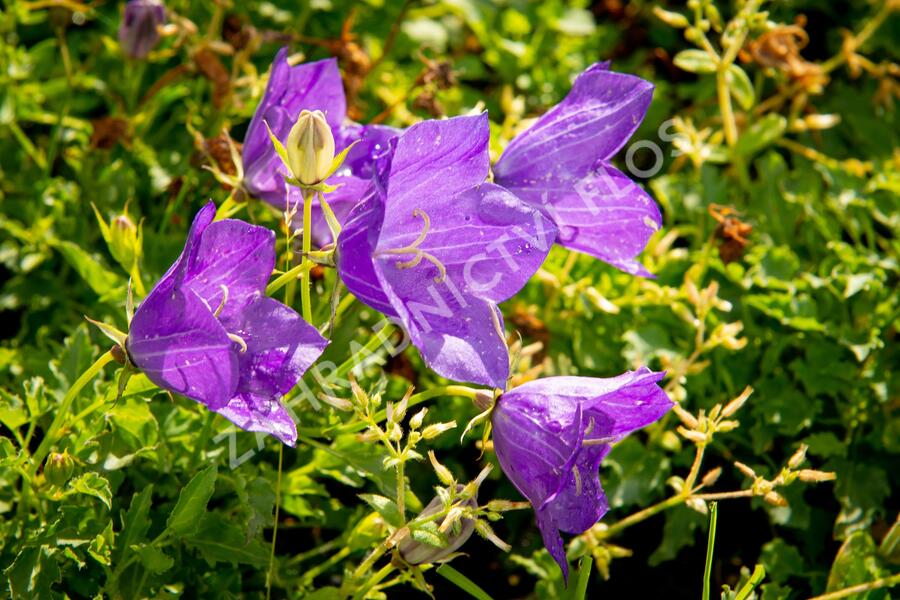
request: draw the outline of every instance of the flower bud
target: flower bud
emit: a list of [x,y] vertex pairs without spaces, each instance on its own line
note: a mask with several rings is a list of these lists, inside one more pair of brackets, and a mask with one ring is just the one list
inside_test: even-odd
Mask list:
[[74,461],[66,450],[62,453],[53,453],[48,456],[44,466],[44,476],[46,480],[54,486],[61,487],[65,485],[73,475],[75,466]]
[[[464,544],[472,534],[475,528],[475,522],[471,519],[463,518],[459,520],[460,526],[455,533],[451,530],[447,531],[448,543],[447,547],[439,547],[416,540],[411,536],[407,536],[399,543],[399,551],[404,560],[413,565],[432,563],[442,560],[454,552]],[[444,508],[442,500],[436,496],[429,503],[419,515],[426,517],[439,512]],[[477,507],[477,499],[473,497],[459,506]],[[458,485],[456,490],[461,491],[464,486]]]
[[160,0],[132,0],[126,4],[124,15],[119,29],[118,36],[122,48],[125,54],[131,58],[139,59],[146,57],[160,39],[158,26],[164,24],[166,17],[165,7]]
[[122,214],[114,218],[111,222],[109,228],[110,237],[108,245],[111,253],[118,263],[127,268],[131,268],[139,251],[139,236],[137,227],[127,214]]
[[314,185],[325,179],[331,168],[334,158],[335,147],[333,135],[323,113],[317,110],[313,111],[303,110],[288,134],[286,148],[290,169],[295,179],[305,185]]

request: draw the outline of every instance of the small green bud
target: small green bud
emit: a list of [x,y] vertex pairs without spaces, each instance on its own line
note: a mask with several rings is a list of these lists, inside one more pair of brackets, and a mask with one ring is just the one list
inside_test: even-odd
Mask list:
[[51,453],[46,460],[44,467],[44,476],[47,481],[53,485],[59,487],[63,487],[70,479],[74,472],[75,465],[74,461],[66,450],[62,453]]
[[109,229],[110,234],[109,245],[110,250],[114,258],[122,265],[129,268],[134,264],[135,258],[139,251],[139,236],[137,227],[127,214],[123,214],[116,217],[111,221]]
[[286,148],[290,170],[296,180],[305,185],[314,185],[324,180],[327,176],[334,160],[335,147],[333,135],[323,113],[317,110],[313,111],[303,110],[288,134]]

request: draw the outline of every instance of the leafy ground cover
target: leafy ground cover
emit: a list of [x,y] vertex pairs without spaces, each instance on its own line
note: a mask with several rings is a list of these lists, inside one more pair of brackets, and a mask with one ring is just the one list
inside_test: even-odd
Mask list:
[[[426,597],[697,597],[707,593],[725,598],[891,598],[900,583],[900,411],[897,344],[900,205],[900,65],[900,7],[895,0],[836,2],[676,2],[439,0],[424,2],[169,2],[160,38],[144,58],[128,58],[116,36],[124,11],[120,3],[10,0],[0,15],[0,267],[4,279],[0,303],[0,564],[10,597]],[[501,305],[512,362],[511,386],[555,375],[609,377],[644,365],[667,372],[661,386],[678,406],[656,423],[614,445],[600,472],[611,510],[596,526],[567,540],[569,586],[541,541],[532,510],[498,466],[485,419],[465,389],[436,375],[402,334],[341,287],[329,265],[312,269],[312,324],[335,323],[320,365],[288,394],[298,416],[297,446],[239,430],[192,400],[166,392],[111,360],[91,371],[111,344],[84,316],[125,329],[129,282],[141,300],[181,251],[193,216],[211,199],[237,217],[276,231],[279,269],[300,264],[282,214],[235,188],[240,144],[265,89],[270,64],[283,45],[300,61],[338,57],[351,120],[404,127],[429,118],[488,112],[495,161],[512,138],[567,94],[576,75],[600,60],[656,85],[648,115],[613,162],[651,193],[664,219],[640,259],[655,278],[637,278],[583,254],[556,247],[520,293]],[[445,544],[462,528],[409,525],[437,493],[478,490],[472,536],[446,565],[404,561],[400,531],[419,544]],[[276,276],[268,287],[300,311],[300,291]]]

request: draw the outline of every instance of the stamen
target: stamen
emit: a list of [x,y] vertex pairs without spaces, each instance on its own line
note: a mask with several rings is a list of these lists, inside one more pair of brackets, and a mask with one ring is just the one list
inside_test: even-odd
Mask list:
[[584,433],[585,438],[588,434],[589,436],[592,431],[595,425],[595,421],[593,416],[591,416],[589,420],[589,423]]
[[577,466],[573,465],[572,470],[573,475],[575,480],[576,488],[576,495],[578,496],[582,495],[582,482],[580,472]]
[[239,345],[241,348],[241,353],[247,353],[248,347],[245,341],[239,336],[235,334],[231,333],[227,333],[228,338]]
[[223,309],[227,301],[228,297],[228,288],[223,284],[219,284],[222,291],[223,295],[219,305],[214,312],[214,317],[218,317]]
[[409,260],[396,262],[395,266],[399,269],[413,268],[419,265],[424,258],[438,269],[439,275],[434,278],[435,283],[442,283],[446,278],[446,268],[437,257],[427,252],[420,250],[419,247],[425,240],[430,229],[430,218],[425,211],[417,208],[412,211],[413,216],[423,219],[423,227],[417,238],[410,244],[401,248],[379,250],[375,256],[390,255],[414,255]]
[[601,437],[603,438],[590,439],[586,439],[582,441],[582,447],[589,447],[594,446],[605,445],[613,443],[616,441],[616,437]]

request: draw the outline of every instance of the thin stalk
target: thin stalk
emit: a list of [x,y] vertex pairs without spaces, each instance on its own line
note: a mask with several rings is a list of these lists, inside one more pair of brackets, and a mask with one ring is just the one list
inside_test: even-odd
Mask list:
[[353,597],[355,600],[364,598],[366,594],[387,577],[395,568],[392,563],[388,563],[377,572],[370,577],[356,592]]
[[766,573],[765,568],[761,565],[756,565],[749,579],[733,599],[736,600],[746,600],[754,589],[761,583],[764,578]]
[[398,511],[401,517],[401,522],[406,523],[405,512],[405,464],[403,460],[399,460],[396,467],[397,482],[396,487],[397,505]]
[[[308,255],[311,250],[312,236],[311,237],[312,215],[312,192],[308,190],[303,190],[303,219],[302,242],[302,265],[308,265],[311,270],[312,264]],[[303,276],[301,283],[301,301],[302,313],[304,320],[308,323],[312,323],[311,294],[311,282],[308,273]]]
[[900,584],[900,572],[889,577],[879,579],[869,582],[845,588],[832,592],[811,598],[809,600],[837,600],[865,592],[878,589],[894,586]]
[[712,502],[709,507],[710,513],[708,540],[704,573],[702,596],[702,600],[709,600],[711,591],[711,576],[715,542],[717,521],[717,502]]
[[295,280],[297,277],[306,273],[312,268],[313,264],[302,263],[294,267],[279,275],[276,279],[269,283],[266,289],[266,294],[271,296],[291,281]]
[[[409,409],[429,399],[442,395],[463,397],[473,399],[478,390],[466,386],[456,385],[449,385],[435,387],[411,396],[407,405]],[[351,422],[338,427],[333,430],[334,434],[351,433],[364,429],[367,424],[363,422]],[[386,419],[386,411],[383,409],[373,415],[373,419],[376,423]]]
[[274,517],[273,532],[268,570],[266,580],[266,600],[269,600],[271,596],[271,586],[273,577],[275,560],[276,545],[279,522],[281,481],[282,479],[283,453],[283,445],[279,443],[279,452],[277,478],[276,480]]
[[33,476],[57,439],[57,435],[67,417],[72,404],[77,396],[87,384],[91,380],[109,363],[114,359],[111,350],[101,355],[74,383],[64,397],[59,408],[56,413],[38,448],[32,456],[32,464],[31,475]]

